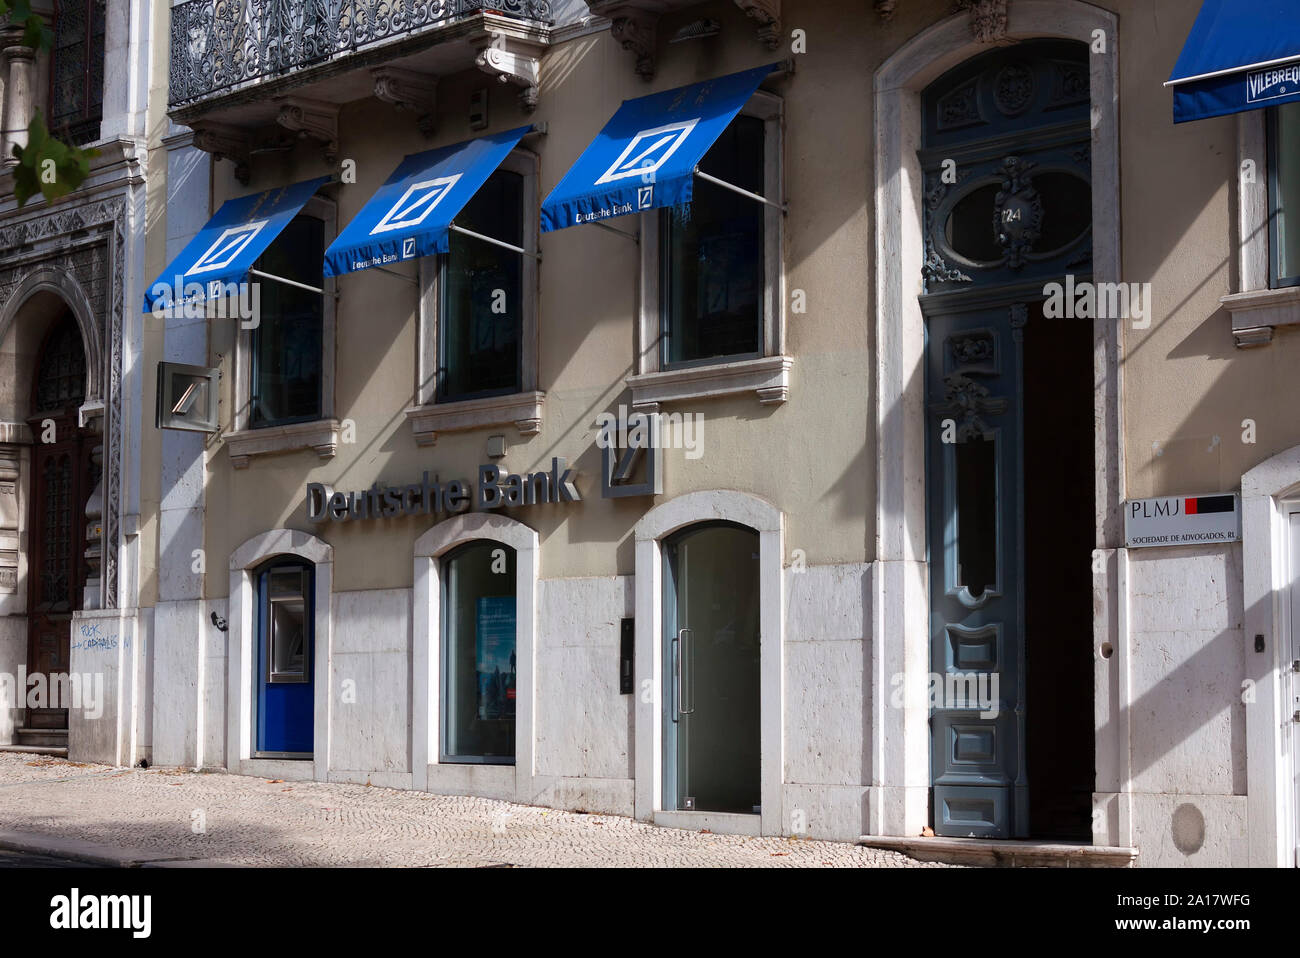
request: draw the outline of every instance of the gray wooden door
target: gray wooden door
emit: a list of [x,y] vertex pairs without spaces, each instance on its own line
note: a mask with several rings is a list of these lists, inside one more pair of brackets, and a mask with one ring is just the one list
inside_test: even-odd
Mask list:
[[[1077,282],[1090,279],[1092,255],[1088,54],[1085,46],[1067,41],[1033,40],[983,54],[953,68],[924,91],[922,141],[924,244],[922,309],[926,319],[927,531],[930,576],[932,813],[935,831],[942,836],[1023,837],[1030,833],[1026,695],[1025,484],[1033,479],[1034,450],[1025,448],[1027,413],[1025,336],[1042,318],[1045,284],[1072,275]],[[1078,754],[1059,759],[1091,764],[1091,755]],[[1045,369],[1035,364],[1033,382],[1041,382]]]
[[1019,403],[1025,306],[934,315],[928,320],[927,383],[928,526],[930,531],[932,773],[935,829],[938,834],[969,837],[1008,837],[1027,834],[1027,785],[1024,754],[1023,531],[1023,429]]

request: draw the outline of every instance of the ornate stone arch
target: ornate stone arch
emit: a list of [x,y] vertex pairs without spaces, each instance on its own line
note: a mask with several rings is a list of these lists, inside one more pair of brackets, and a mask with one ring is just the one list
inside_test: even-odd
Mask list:
[[94,315],[90,300],[76,276],[62,267],[44,265],[27,274],[10,293],[6,301],[0,307],[0,343],[4,343],[23,307],[35,296],[43,292],[52,293],[60,299],[74,316],[81,334],[86,360],[86,402],[103,402],[102,387],[104,378],[103,333]]
[[55,292],[70,306],[83,333],[88,369],[87,402],[102,403],[102,485],[97,499],[102,505],[102,527],[99,608],[119,607],[119,553],[122,535],[123,492],[121,482],[125,445],[138,435],[139,423],[124,423],[124,290],[126,286],[128,203],[124,196],[114,195],[78,203],[64,201],[51,208],[37,202],[31,212],[12,212],[0,220],[0,337],[8,334],[20,307],[40,291]]
[[[1114,13],[1080,0],[1017,0],[1007,3],[963,4],[966,9],[934,24],[901,46],[877,69],[874,80],[875,263],[875,275],[876,490],[876,547],[872,588],[872,789],[869,830],[874,835],[913,835],[926,825],[929,788],[929,728],[926,708],[890,709],[890,676],[903,675],[905,701],[926,701],[930,641],[927,588],[924,386],[924,321],[917,297],[924,260],[922,174],[916,150],[921,141],[921,90],[951,68],[989,49],[986,40],[1071,39],[1093,45],[1099,35],[1105,49],[1089,57],[1094,282],[1118,282],[1120,269],[1118,98],[1118,18]],[[1122,334],[1117,323],[1098,319],[1094,326],[1096,546],[1106,557],[1106,576],[1094,576],[1094,640],[1125,651],[1116,604],[1123,540],[1118,504],[1124,489],[1120,420]],[[1107,716],[1107,738],[1096,742],[1097,794],[1121,793],[1128,774],[1126,717]],[[1107,807],[1106,831],[1095,836],[1098,843],[1130,845],[1132,815],[1122,795],[1119,807]],[[1115,683],[1124,655],[1099,660],[1097,682]],[[1096,708],[1103,709],[1109,698],[1099,694]]]

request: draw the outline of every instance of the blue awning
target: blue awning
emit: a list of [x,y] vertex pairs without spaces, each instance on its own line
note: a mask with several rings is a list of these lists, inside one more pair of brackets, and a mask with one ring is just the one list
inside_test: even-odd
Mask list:
[[1174,123],[1247,111],[1300,100],[1300,21],[1295,0],[1205,0],[1167,85],[1174,87]]
[[532,126],[525,127],[408,156],[327,249],[325,254],[324,275],[334,276],[448,251],[452,221]]
[[551,231],[661,207],[683,204],[691,200],[695,170],[703,157],[764,80],[779,64],[769,65],[624,102],[543,203],[541,210],[541,230]]
[[332,179],[325,176],[227,201],[144,293],[144,311],[185,303],[196,304],[227,295],[229,285],[242,282],[255,262],[320,187]]

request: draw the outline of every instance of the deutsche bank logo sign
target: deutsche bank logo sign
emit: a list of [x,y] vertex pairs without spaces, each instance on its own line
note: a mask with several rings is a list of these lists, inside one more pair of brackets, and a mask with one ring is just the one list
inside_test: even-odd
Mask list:
[[267,223],[267,220],[260,220],[224,230],[220,235],[184,275],[189,275],[222,269],[230,265],[247,247]]
[[617,159],[603,175],[596,180],[596,184],[603,184],[634,177],[653,175],[673,155],[686,139],[699,121],[699,117],[638,132]]
[[457,173],[453,175],[415,183],[411,185],[370,231],[370,235],[401,229],[411,228],[422,223],[460,179],[463,174]]

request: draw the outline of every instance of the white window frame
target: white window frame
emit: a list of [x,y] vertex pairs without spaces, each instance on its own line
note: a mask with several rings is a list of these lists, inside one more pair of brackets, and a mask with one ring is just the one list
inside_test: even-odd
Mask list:
[[[536,700],[535,672],[540,544],[536,530],[504,515],[480,512],[457,515],[438,523],[418,538],[414,547],[412,662],[412,788],[448,794],[467,794],[490,798],[535,802],[537,793],[535,754]],[[446,763],[440,760],[443,726],[441,673],[443,658],[442,602],[443,558],[463,544],[484,539],[514,548],[516,556],[516,748],[514,764]]]
[[[765,228],[763,317],[761,355],[757,357],[663,368],[661,321],[661,210],[642,212],[640,220],[641,275],[634,373],[626,379],[635,408],[653,410],[662,402],[754,393],[762,404],[782,404],[788,397],[793,359],[785,354],[784,212],[777,206],[765,205]],[[765,121],[765,156],[764,195],[775,204],[784,203],[783,152],[783,98],[759,89],[743,107],[740,114]]]
[[[253,457],[306,449],[313,449],[322,460],[335,456],[339,439],[340,425],[335,413],[335,376],[337,292],[335,277],[325,277],[323,284],[322,337],[322,390],[320,418],[305,422],[255,428],[248,427],[251,401],[252,331],[241,324],[236,335],[236,346],[233,361],[234,401],[231,431],[225,439],[232,464],[237,469],[246,468]],[[316,194],[303,206],[301,213],[321,220],[324,224],[323,245],[327,248],[337,234],[337,204],[326,197]]]
[[[439,433],[514,425],[521,437],[534,436],[542,429],[545,396],[538,383],[538,293],[539,272],[537,257],[523,255],[522,281],[521,380],[518,392],[503,395],[468,399],[438,400],[439,339],[441,318],[441,296],[440,279],[446,255],[423,257],[419,262],[419,286],[420,290],[415,393],[416,404],[404,410],[419,446],[435,445]],[[515,148],[497,168],[518,174],[523,178],[523,232],[525,248],[538,249],[540,240],[539,195],[539,157],[529,149]]]
[[[1266,110],[1260,109],[1238,113],[1237,214],[1238,290],[1222,297],[1220,301],[1230,313],[1233,336],[1239,348],[1263,346],[1271,342],[1275,327],[1300,324],[1300,286],[1271,288],[1269,204],[1270,171]],[[1251,164],[1254,179],[1248,182],[1245,173],[1247,163]]]
[[[333,665],[332,624],[332,547],[321,539],[299,530],[276,528],[254,536],[233,551],[229,559],[228,627],[227,646],[225,764],[230,773],[298,780],[328,781],[330,745],[330,677]],[[258,615],[257,569],[272,557],[298,558],[313,565],[314,593],[310,606],[314,624],[313,673],[314,688],[313,751],[310,761],[256,757],[255,742]],[[204,736],[199,734],[198,765],[206,764],[203,750]]]

